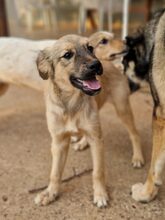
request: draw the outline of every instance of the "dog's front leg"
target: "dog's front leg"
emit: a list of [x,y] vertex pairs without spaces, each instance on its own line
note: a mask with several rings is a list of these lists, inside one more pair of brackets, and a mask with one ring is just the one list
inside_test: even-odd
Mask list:
[[93,181],[94,199],[94,204],[95,204],[99,207],[106,207],[107,205],[108,199],[108,195],[106,189],[105,183],[104,168],[104,146],[103,141],[99,134],[97,134],[96,129],[95,132],[91,132],[90,134],[91,134],[89,138],[88,136],[88,142],[90,146],[91,150],[92,157],[93,161]]
[[132,164],[134,168],[140,168],[143,166],[144,162],[144,160],[142,152],[142,148],[139,134],[138,133],[135,126],[134,119],[129,101],[128,96],[127,97],[124,93],[121,100],[121,97],[114,99],[114,105],[117,113],[122,122],[126,128],[129,134],[129,136],[131,140],[133,148],[133,151]]
[[45,190],[39,194],[37,196],[35,199],[35,203],[39,205],[46,205],[54,201],[57,197],[59,193],[60,184],[61,180],[62,174],[67,156],[69,144],[69,137],[66,135],[59,135],[54,137],[53,138],[51,151],[52,153],[52,168],[50,176],[50,182],[46,190]]

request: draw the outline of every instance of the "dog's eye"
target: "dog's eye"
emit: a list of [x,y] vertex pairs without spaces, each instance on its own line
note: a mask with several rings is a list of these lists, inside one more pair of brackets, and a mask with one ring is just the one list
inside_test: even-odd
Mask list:
[[100,42],[100,44],[107,44],[108,43],[108,39],[103,38]]
[[73,56],[73,52],[70,51],[66,52],[63,56],[63,58],[68,59],[68,60],[72,58]]
[[88,45],[87,44],[87,48],[92,54],[94,49],[92,46]]

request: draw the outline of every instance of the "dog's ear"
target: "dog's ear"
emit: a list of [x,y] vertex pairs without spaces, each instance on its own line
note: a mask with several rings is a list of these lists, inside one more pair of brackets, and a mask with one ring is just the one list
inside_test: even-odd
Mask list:
[[42,79],[46,80],[50,77],[54,75],[54,69],[52,60],[49,55],[49,52],[46,48],[45,50],[40,51],[36,61],[37,66],[39,73],[39,74],[42,78]]

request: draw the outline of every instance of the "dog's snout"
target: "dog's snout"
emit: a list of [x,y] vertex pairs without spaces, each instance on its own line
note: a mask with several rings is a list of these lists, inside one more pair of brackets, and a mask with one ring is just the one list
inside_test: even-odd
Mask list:
[[95,60],[93,61],[90,63],[89,63],[87,67],[88,67],[88,69],[92,70],[90,71],[94,71],[97,73],[95,74],[101,75],[103,70],[102,71],[102,66],[99,60]]
[[88,63],[88,68],[91,68],[89,69],[94,70],[100,68],[100,64],[101,65],[99,61],[97,60],[92,61],[89,65]]

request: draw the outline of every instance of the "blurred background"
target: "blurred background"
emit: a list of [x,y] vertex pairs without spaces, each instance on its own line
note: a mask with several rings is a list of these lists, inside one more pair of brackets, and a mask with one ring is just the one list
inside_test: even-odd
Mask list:
[[79,33],[87,36],[93,32],[100,29],[112,31],[118,36],[124,37],[127,33],[131,33],[138,27],[144,24],[149,18],[151,13],[157,9],[163,7],[165,0],[90,0],[0,0],[0,34],[1,36],[5,35],[21,37],[33,39],[56,38],[69,33]]

